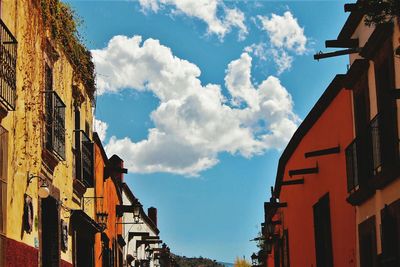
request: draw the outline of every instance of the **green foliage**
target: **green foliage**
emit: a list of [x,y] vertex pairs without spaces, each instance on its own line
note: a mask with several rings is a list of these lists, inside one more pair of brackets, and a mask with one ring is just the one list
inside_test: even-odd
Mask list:
[[237,258],[236,259],[234,265],[234,267],[251,267],[251,264],[246,261],[245,259]]
[[224,267],[222,264],[218,263],[214,260],[213,260],[206,258],[201,257],[197,258],[189,258],[184,256],[180,256],[174,255],[174,260],[175,258],[178,267]]
[[73,9],[68,5],[57,0],[41,0],[42,17],[44,25],[50,32],[52,37],[62,48],[74,68],[75,72],[83,83],[90,97],[93,99],[95,90],[95,70],[90,51],[84,46],[78,32],[78,27],[82,22],[76,15]]
[[396,17],[400,16],[400,0],[365,0],[358,3],[358,8],[366,15],[365,22],[366,25],[374,25],[386,22],[393,21]]

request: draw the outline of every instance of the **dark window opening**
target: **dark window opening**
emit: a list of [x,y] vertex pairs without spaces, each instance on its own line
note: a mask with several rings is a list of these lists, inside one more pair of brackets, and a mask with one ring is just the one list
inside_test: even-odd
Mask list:
[[[382,172],[384,168],[389,168],[397,163],[399,159],[399,146],[397,120],[397,107],[396,100],[393,94],[393,90],[395,89],[395,84],[393,52],[392,41],[390,37],[383,45],[380,52],[375,59],[375,73],[378,109],[380,121],[379,125],[380,137],[380,146],[377,152],[381,153],[381,160]],[[381,171],[379,168],[377,172]]]
[[373,216],[363,222],[358,226],[359,238],[360,262],[360,267],[374,267],[378,266],[377,263],[377,259],[376,236],[376,231],[375,216]]
[[329,194],[325,194],[313,207],[314,221],[315,245],[316,253],[316,267],[333,267],[333,262],[332,241],[331,230],[330,209],[329,198]]
[[[0,101],[3,105],[8,111],[15,110],[16,86],[16,74],[17,52],[17,42],[15,38],[2,20],[0,19],[0,79]],[[1,7],[1,0],[0,5]]]
[[41,250],[42,266],[45,267],[59,267],[60,257],[60,249],[59,226],[59,217],[57,204],[55,198],[49,197],[41,200],[41,209],[42,231],[42,236],[41,234],[42,242]]
[[76,262],[77,266],[75,267],[93,267],[94,265],[94,245],[93,238],[87,237],[87,233],[83,233],[82,229],[81,231],[77,231],[76,240]]
[[367,74],[364,74],[354,88],[353,94],[354,104],[354,114],[356,137],[352,143],[346,148],[346,162],[347,178],[348,192],[352,191],[360,185],[366,184],[372,173],[371,163],[373,159],[372,154],[372,143],[371,134],[373,129],[370,124],[370,104],[369,99],[368,78]]
[[62,159],[65,159],[65,105],[61,99],[58,95],[53,89],[53,77],[51,68],[46,64],[45,69],[45,145],[46,149],[52,152]]
[[382,249],[382,253],[380,257],[380,265],[389,267],[400,266],[400,200],[398,200],[393,203],[385,207],[381,212],[381,223],[382,235],[381,239]]

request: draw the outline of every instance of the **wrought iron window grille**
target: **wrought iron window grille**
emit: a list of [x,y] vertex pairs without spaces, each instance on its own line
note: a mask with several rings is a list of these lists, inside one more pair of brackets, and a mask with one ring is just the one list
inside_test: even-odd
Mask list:
[[0,19],[0,101],[3,106],[9,111],[15,110],[16,88],[16,74],[17,52],[17,41],[11,32],[7,27],[4,22]]
[[56,155],[60,159],[65,161],[65,110],[66,106],[56,92],[52,90],[44,90],[45,96],[45,145],[46,149],[50,151]]

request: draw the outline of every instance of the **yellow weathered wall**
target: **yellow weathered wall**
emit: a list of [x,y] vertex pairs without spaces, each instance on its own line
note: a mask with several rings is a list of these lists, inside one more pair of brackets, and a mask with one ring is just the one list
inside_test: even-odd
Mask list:
[[[38,221],[38,203],[37,196],[38,180],[34,179],[27,189],[27,173],[38,175],[42,168],[42,153],[44,126],[44,96],[43,92],[44,76],[44,32],[41,24],[40,1],[34,0],[2,0],[2,19],[16,38],[18,42],[17,75],[17,95],[16,110],[8,112],[1,124],[9,132],[8,171],[7,228],[6,232],[7,237],[32,246],[39,243]],[[60,198],[66,207],[79,210],[80,206],[72,201],[73,191],[72,183],[73,179],[73,156],[72,152],[74,123],[72,88],[74,77],[72,66],[60,48],[55,46],[61,57],[55,62],[53,70],[53,87],[66,105],[65,123],[66,131],[66,160],[59,162],[54,171],[52,184],[60,190]],[[32,233],[28,234],[22,231],[23,202],[25,192],[33,198],[35,223]],[[88,121],[92,130],[92,104],[82,86],[78,84],[86,99],[81,108],[81,129],[84,129],[85,121]],[[72,263],[72,239],[70,235],[67,253],[62,252],[61,258]],[[60,219],[69,222],[69,213],[61,209]]]

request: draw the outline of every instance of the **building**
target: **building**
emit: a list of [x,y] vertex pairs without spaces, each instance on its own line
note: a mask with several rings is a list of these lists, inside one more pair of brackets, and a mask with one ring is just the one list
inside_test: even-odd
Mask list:
[[366,13],[363,4],[368,2],[360,0],[353,4],[345,4],[345,10],[351,12],[336,40],[326,41],[326,47],[348,48],[340,51],[316,54],[313,58],[318,59],[346,54],[350,54],[350,64],[347,74],[337,76],[307,116],[294,135],[280,158],[275,185],[269,202],[265,203],[265,220],[263,227],[264,250],[269,255],[259,258],[264,266],[400,266],[400,158],[399,145],[400,51],[400,20],[398,16],[392,16],[389,20],[370,25],[365,23]]
[[110,158],[107,157],[98,135],[94,132],[95,154],[95,194],[91,199],[94,207],[96,220],[101,226],[101,230],[96,235],[94,245],[95,263],[88,264],[83,266],[108,267],[120,267],[124,266],[123,249],[126,243],[123,232],[122,216],[117,208],[122,205],[122,194],[123,174],[128,172],[123,166],[123,161],[118,156],[114,155]]
[[69,9],[57,0],[40,1],[16,0],[1,1],[0,44],[1,71],[0,82],[0,136],[1,172],[0,255],[0,266],[72,266],[79,250],[76,245],[79,235],[78,225],[83,222],[92,224],[91,231],[97,231],[97,225],[82,209],[82,197],[93,189],[93,154],[91,138],[92,132],[92,110],[95,92],[93,66],[89,53],[76,39],[74,33],[74,23]]
[[364,14],[355,8],[363,1],[358,1],[357,4],[345,6],[351,12],[337,39],[343,41],[355,40],[359,51],[350,55],[350,72],[346,86],[351,90],[353,98],[354,133],[353,141],[346,149],[347,173],[348,182],[347,186],[348,192],[347,201],[356,208],[356,225],[358,266],[400,266],[400,188],[399,131],[400,61],[400,17],[394,17],[393,21],[372,26],[367,26],[364,21]]
[[280,158],[274,191],[270,201],[265,203],[265,222],[263,231],[269,242],[268,252],[272,252],[269,257],[270,266],[335,266],[356,266],[355,225],[355,208],[346,202],[347,190],[346,164],[345,149],[352,141],[353,131],[351,93],[342,86],[345,76],[338,74],[296,131]]
[[149,207],[147,215],[138,199],[134,195],[127,184],[123,184],[123,205],[120,210],[124,210],[123,216],[124,230],[124,234],[127,238],[127,243],[124,249],[124,257],[126,260],[128,266],[160,267],[160,251],[161,253],[160,245],[162,242],[159,237],[160,230],[157,227],[157,209],[153,207]]

